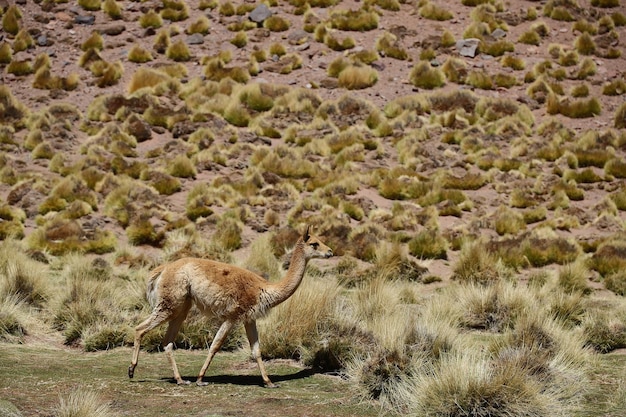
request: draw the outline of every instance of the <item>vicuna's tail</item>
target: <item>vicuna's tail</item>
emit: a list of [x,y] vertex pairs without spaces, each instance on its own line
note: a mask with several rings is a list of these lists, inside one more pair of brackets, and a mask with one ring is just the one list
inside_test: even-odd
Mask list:
[[151,271],[148,281],[146,292],[147,299],[151,307],[154,308],[156,304],[157,300],[157,296],[156,291],[161,274],[163,271],[163,267],[159,267]]

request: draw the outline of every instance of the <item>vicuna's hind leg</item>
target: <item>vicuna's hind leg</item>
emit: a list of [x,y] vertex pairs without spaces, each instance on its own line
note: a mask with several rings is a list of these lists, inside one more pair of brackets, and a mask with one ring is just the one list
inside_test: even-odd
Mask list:
[[163,341],[165,352],[172,368],[177,384],[189,384],[190,382],[182,379],[176,364],[173,353],[174,341],[182,324],[186,318],[191,307],[191,303],[189,300],[184,306],[179,315],[172,319],[169,323],[167,331]]
[[202,381],[207,369],[211,362],[214,356],[221,347],[227,336],[230,331],[234,325],[234,322],[226,320],[220,327],[211,344],[207,358],[204,364],[199,373],[196,384],[200,386],[208,385]]
[[149,317],[135,328],[134,347],[132,359],[128,371],[129,378],[133,378],[134,374],[134,370],[137,365],[140,348],[141,339],[145,334],[169,319],[170,315],[166,311],[160,310],[155,310]]
[[278,386],[271,382],[267,374],[262,358],[259,341],[258,333],[255,320],[254,321],[244,323],[247,336],[251,347],[252,355],[256,361],[258,365],[261,375],[266,387],[271,388],[277,388]]

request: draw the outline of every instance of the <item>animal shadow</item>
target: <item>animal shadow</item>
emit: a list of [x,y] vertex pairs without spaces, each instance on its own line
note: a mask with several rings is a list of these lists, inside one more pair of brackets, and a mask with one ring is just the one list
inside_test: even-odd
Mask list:
[[[203,381],[211,385],[219,384],[222,385],[227,385],[227,384],[243,386],[264,386],[263,381],[260,375],[250,374],[252,375],[232,375],[223,374],[219,375],[211,375],[203,377]],[[276,383],[307,378],[317,373],[313,368],[307,368],[292,374],[280,375],[277,374],[269,375],[272,382]],[[183,380],[191,382],[193,386],[198,376],[183,376]],[[162,380],[176,385],[176,380],[173,378],[162,378]]]

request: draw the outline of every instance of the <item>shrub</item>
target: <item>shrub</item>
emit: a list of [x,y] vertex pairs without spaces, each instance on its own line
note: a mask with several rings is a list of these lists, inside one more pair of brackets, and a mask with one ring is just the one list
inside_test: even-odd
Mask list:
[[432,89],[440,87],[445,84],[445,74],[438,68],[433,68],[427,61],[421,61],[413,67],[409,75],[409,81],[418,88]]
[[270,30],[272,32],[283,32],[289,29],[290,25],[288,20],[280,16],[276,15],[272,15],[266,19],[263,23],[263,27]]
[[592,289],[588,286],[587,281],[589,275],[589,271],[583,262],[573,262],[575,263],[566,264],[559,270],[557,283],[565,292],[569,294],[578,292],[584,294],[589,294]]
[[187,45],[183,40],[180,40],[170,44],[167,48],[165,53],[168,58],[173,60],[177,62],[182,62],[191,60],[191,53]]
[[369,66],[356,66],[352,65],[341,71],[338,78],[338,86],[351,90],[364,89],[373,86],[378,80],[378,74],[376,70]]
[[142,28],[151,28],[155,29],[160,28],[163,24],[163,20],[160,14],[158,14],[155,10],[151,9],[139,18],[139,23]]
[[152,60],[153,58],[152,53],[141,46],[135,43],[128,53],[128,60],[135,63],[144,63]]
[[216,225],[216,230],[212,238],[214,242],[225,249],[225,250],[232,251],[240,248],[242,244],[242,236],[241,238],[242,228],[238,220],[231,216],[226,214],[219,219]]
[[465,283],[469,283],[488,284],[499,280],[504,270],[501,264],[495,256],[489,252],[483,243],[479,242],[468,243],[462,246],[460,255],[453,267],[452,279]]
[[409,251],[413,256],[424,259],[447,259],[447,250],[448,244],[438,231],[426,229],[416,234],[408,243]]
[[440,7],[432,3],[428,2],[425,5],[419,8],[419,12],[421,16],[425,18],[430,20],[443,21],[452,19],[455,16],[446,8]]
[[574,46],[578,53],[585,55],[591,55],[595,53],[596,49],[596,45],[592,37],[586,31],[576,38],[574,42]]
[[616,110],[614,120],[614,127],[620,129],[626,128],[626,102],[625,102],[621,104],[620,104],[618,108]]
[[583,330],[586,340],[586,345],[592,348],[599,353],[607,353],[617,349],[626,347],[626,324],[608,312],[595,311],[594,314],[589,314],[583,323]]
[[604,284],[607,289],[617,294],[622,296],[626,296],[626,271],[619,271],[614,273],[607,276],[604,280]]
[[375,11],[367,11],[365,8],[357,10],[337,10],[330,13],[330,23],[333,28],[346,31],[367,31],[375,29],[378,27],[379,17]]

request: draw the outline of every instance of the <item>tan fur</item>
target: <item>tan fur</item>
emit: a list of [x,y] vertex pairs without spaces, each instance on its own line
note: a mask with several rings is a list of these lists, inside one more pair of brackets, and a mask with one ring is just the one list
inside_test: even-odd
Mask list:
[[309,234],[309,228],[298,241],[292,254],[290,267],[283,279],[277,283],[271,283],[256,274],[236,266],[209,260],[194,258],[183,258],[155,268],[150,274],[147,287],[147,297],[153,309],[152,315],[136,327],[132,361],[128,371],[129,377],[133,377],[138,360],[141,339],[147,332],[163,323],[168,322],[168,327],[163,343],[177,383],[181,384],[188,383],[181,378],[173,354],[173,342],[192,305],[196,305],[201,312],[208,316],[218,318],[222,323],[209,349],[208,356],[197,378],[197,385],[204,385],[202,379],[214,355],[218,351],[232,327],[243,321],[251,348],[266,386],[274,387],[265,370],[261,357],[256,320],[266,314],[273,307],[284,301],[294,293],[303,278],[308,260],[315,258],[329,258],[333,252],[317,238]]

